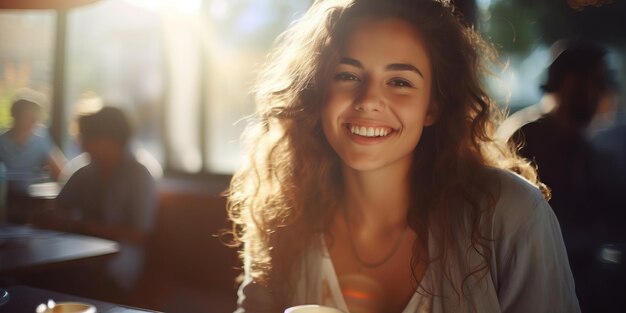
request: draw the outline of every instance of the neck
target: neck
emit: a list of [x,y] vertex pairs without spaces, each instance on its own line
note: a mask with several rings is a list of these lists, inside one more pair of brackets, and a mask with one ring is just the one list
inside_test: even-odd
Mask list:
[[31,134],[31,130],[17,127],[14,127],[11,131],[10,136],[13,141],[19,144],[24,144],[29,138]]
[[409,205],[409,167],[405,166],[391,166],[383,169],[371,171],[356,171],[344,166],[343,175],[344,173],[346,191],[345,206],[351,223],[359,227],[387,229],[393,229],[405,226]]
[[123,159],[123,153],[119,153],[115,152],[110,154],[107,158],[103,158],[99,160],[95,160],[100,176],[102,180],[107,181],[120,167],[122,163]]

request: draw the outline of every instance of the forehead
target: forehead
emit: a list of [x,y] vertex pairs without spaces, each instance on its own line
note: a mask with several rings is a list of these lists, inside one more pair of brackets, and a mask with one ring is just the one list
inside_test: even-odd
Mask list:
[[34,115],[38,114],[41,110],[40,107],[33,105],[26,105],[16,109],[16,110],[13,112],[19,116],[25,116]]
[[350,23],[347,29],[346,39],[340,53],[348,57],[376,61],[386,61],[416,63],[430,72],[430,60],[426,43],[420,31],[407,22],[398,18],[359,18]]

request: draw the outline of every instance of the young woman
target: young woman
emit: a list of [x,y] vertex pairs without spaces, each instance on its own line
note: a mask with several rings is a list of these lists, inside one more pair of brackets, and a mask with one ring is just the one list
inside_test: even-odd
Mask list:
[[243,244],[244,277],[239,294],[239,312],[279,312],[292,305],[317,303],[349,312],[578,312],[579,308],[559,226],[539,187],[535,172],[509,148],[491,139],[500,113],[480,85],[484,59],[489,48],[472,29],[464,26],[447,0],[321,0],[281,36],[261,75],[256,93],[258,110],[246,133],[250,160],[234,176],[229,193],[229,209],[237,241]]

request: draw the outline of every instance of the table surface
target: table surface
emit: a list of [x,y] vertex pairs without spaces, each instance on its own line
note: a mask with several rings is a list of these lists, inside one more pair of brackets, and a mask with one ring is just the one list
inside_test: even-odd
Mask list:
[[95,306],[98,313],[136,313],[157,312],[155,311],[128,307],[116,304],[75,296],[27,286],[17,285],[4,288],[9,292],[9,299],[6,304],[0,306],[0,313],[34,313],[38,305],[42,303],[47,303],[49,299],[58,302],[81,302],[91,304]]
[[32,268],[88,258],[102,256],[117,253],[120,249],[118,243],[105,239],[57,231],[40,229],[19,225],[8,225],[0,227],[0,273]]

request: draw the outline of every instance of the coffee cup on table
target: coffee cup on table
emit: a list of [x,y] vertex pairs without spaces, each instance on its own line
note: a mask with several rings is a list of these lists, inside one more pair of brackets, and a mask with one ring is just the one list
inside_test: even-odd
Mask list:
[[330,307],[318,305],[310,304],[308,305],[300,305],[288,308],[283,312],[286,313],[344,313],[344,312],[338,309]]
[[48,305],[42,304],[37,308],[36,313],[97,313],[95,306],[86,303],[74,302],[63,302],[55,303],[49,301]]

